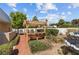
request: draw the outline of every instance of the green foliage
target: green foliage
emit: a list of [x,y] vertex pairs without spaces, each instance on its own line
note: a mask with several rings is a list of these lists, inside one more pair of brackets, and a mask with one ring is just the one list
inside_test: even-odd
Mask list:
[[11,55],[13,51],[13,46],[15,46],[17,44],[19,37],[18,35],[15,39],[5,44],[1,45],[0,46],[0,55]]
[[34,41],[30,41],[29,44],[30,47],[32,52],[35,53],[35,52],[45,50],[49,48],[50,47],[46,45],[46,44],[41,42],[37,40],[32,40]]
[[9,43],[1,45],[0,46],[0,55],[10,55],[12,52],[12,48],[14,47],[10,44]]
[[11,23],[13,28],[22,28],[23,26],[23,21],[27,19],[26,15],[20,12],[11,12],[10,14],[12,22],[11,20]]
[[51,40],[56,43],[64,43],[64,38],[60,36],[53,36]]
[[61,48],[64,55],[67,55],[69,51],[69,47],[66,46],[62,46]]
[[33,28],[33,26],[29,25],[28,28]]
[[64,23],[63,26],[64,27],[68,28],[66,27],[72,27],[72,24],[68,24]]
[[47,35],[52,35],[57,36],[57,35],[59,31],[60,30],[54,29],[47,29],[46,32]]
[[60,19],[58,23],[58,25],[60,25],[64,24],[65,21],[62,19]]
[[70,22],[75,26],[79,26],[79,19],[74,19]]
[[58,23],[58,27],[63,28],[74,27],[72,23],[71,22],[67,22],[62,19],[60,19]]
[[35,15],[32,20],[33,21],[38,21],[37,17]]
[[46,32],[46,38],[51,42],[56,42],[57,40],[56,39],[57,33],[58,35],[59,30],[55,29],[47,29]]
[[14,46],[19,42],[19,38],[21,37],[17,36],[17,37],[9,43],[13,46]]
[[66,23],[66,22],[59,27],[62,27],[67,28],[71,27],[75,27],[70,23]]

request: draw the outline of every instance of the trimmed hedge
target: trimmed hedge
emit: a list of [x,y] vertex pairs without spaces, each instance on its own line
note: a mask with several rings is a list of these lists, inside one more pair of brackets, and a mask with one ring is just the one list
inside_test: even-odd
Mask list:
[[54,29],[47,29],[46,31],[47,35],[52,35],[57,36],[59,31],[60,30]]
[[10,55],[12,51],[13,47],[11,44],[7,43],[8,44],[4,44],[0,46],[0,55]]
[[11,55],[13,51],[13,46],[15,46],[17,44],[19,37],[18,35],[15,39],[5,44],[1,45],[0,46],[0,55]]
[[44,43],[37,40],[32,40],[34,41],[30,41],[29,44],[30,47],[32,52],[35,53],[35,52],[45,50],[49,48],[51,46],[48,46]]
[[12,44],[14,47],[17,43],[18,44],[20,36],[19,38],[19,35],[9,43]]
[[62,28],[69,28],[76,27],[71,24],[67,24],[65,23],[57,27]]

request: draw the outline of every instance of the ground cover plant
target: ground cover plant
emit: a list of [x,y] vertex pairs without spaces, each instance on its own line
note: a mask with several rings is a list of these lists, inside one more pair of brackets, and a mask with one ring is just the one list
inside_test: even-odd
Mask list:
[[50,47],[48,46],[44,43],[40,41],[37,40],[33,40],[29,42],[29,45],[31,49],[32,53],[34,53],[38,51],[42,51],[48,49]]
[[0,45],[0,55],[11,55],[13,51],[13,45],[14,47],[17,43],[19,39],[19,37],[18,35],[15,39],[7,43]]

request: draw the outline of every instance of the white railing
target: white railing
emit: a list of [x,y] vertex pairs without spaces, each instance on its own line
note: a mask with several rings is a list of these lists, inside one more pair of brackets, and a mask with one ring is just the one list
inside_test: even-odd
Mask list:
[[[79,29],[79,28],[46,28],[49,29],[58,29],[59,31],[59,35],[61,33],[65,35],[66,35],[66,34],[68,31],[68,29]],[[15,31],[17,33],[24,33],[24,29],[25,31],[24,27],[23,29],[12,29],[12,31]],[[34,30],[34,31],[38,29],[45,29],[43,28],[27,28],[30,30]]]

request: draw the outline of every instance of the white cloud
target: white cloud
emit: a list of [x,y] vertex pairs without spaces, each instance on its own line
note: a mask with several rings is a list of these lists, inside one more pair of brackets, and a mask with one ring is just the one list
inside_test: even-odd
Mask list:
[[37,18],[43,21],[47,18],[44,16],[40,17]]
[[27,13],[26,17],[29,18],[30,17]]
[[73,7],[72,6],[68,6],[69,9]]
[[13,10],[13,11],[17,11],[16,7],[16,3],[9,3],[6,5],[10,6]]
[[37,3],[36,6],[38,10],[47,10],[45,11],[52,10],[56,10],[57,12],[58,9],[55,4],[49,3]]
[[23,9],[26,14],[27,10],[26,7],[25,9],[24,7]]
[[36,3],[36,6],[38,10],[41,10],[43,5],[45,4],[42,3]]
[[56,10],[57,12],[58,9],[55,4],[49,3],[36,3],[36,5],[37,9],[35,9],[41,12],[39,13],[48,13],[48,10]]
[[48,14],[46,17],[48,20],[49,25],[51,23],[57,23],[62,17],[62,19],[66,19],[66,16],[65,15],[53,14]]
[[69,11],[67,12],[69,16],[70,15],[73,14]]
[[76,8],[79,7],[79,3],[72,3],[70,4],[74,7],[72,8]]
[[15,8],[11,8],[15,11],[19,11]]
[[54,10],[58,10],[58,9],[55,4],[50,3],[46,3],[48,4],[44,4],[46,5],[44,6],[46,10],[52,10],[50,9]]
[[47,11],[41,10],[40,13],[47,13]]
[[61,15],[60,18],[62,19],[66,19],[66,16],[65,15]]
[[8,3],[8,6],[12,7],[16,7],[16,3]]
[[51,23],[57,23],[59,19],[59,15],[57,14],[48,14],[46,17],[48,20],[49,25]]
[[65,12],[60,13],[63,15],[65,15]]
[[48,14],[47,17],[48,19],[57,18],[58,18],[58,15],[56,14]]
[[31,5],[32,5],[32,3],[28,3]]

